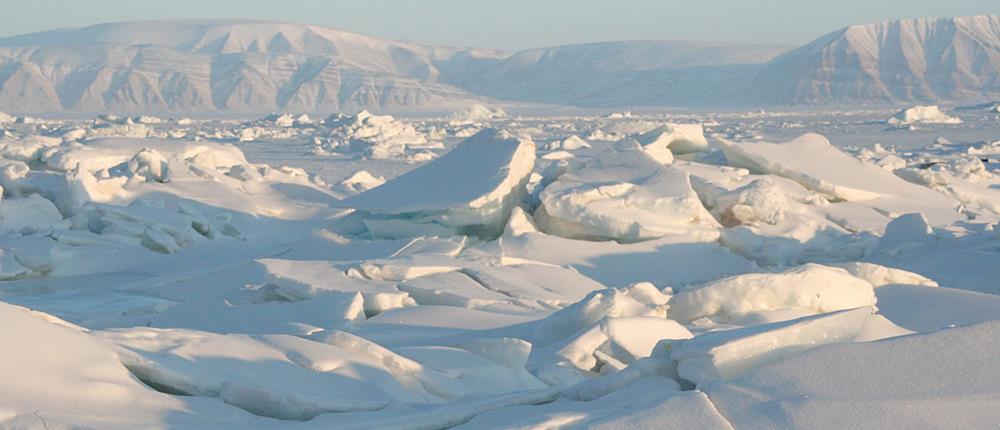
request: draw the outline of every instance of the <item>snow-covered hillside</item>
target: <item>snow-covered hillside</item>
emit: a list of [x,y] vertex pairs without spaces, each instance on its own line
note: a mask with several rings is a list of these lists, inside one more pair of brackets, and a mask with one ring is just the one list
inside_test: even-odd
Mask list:
[[379,39],[310,25],[247,21],[156,21],[103,24],[78,29],[58,30],[0,39],[0,107],[6,110],[36,112],[67,110],[95,112],[268,112],[278,110],[307,111],[355,111],[364,108],[405,110],[420,109],[445,109],[466,104],[478,97],[451,86],[439,84],[438,60],[459,64],[500,55],[492,51],[442,48]]
[[353,112],[363,109],[418,112],[443,112],[478,103],[512,102],[589,107],[644,106],[707,106],[839,103],[892,103],[914,101],[989,101],[1000,97],[1000,16],[911,20],[847,27],[787,53],[788,47],[729,43],[659,41],[608,42],[533,49],[511,54],[492,50],[449,48],[385,40],[311,25],[250,21],[164,21],[113,23],[24,35],[0,39],[0,109],[17,112],[75,112],[176,113],[304,111],[315,112]]
[[571,45],[522,51],[494,64],[482,64],[480,73],[463,75],[445,74],[445,80],[478,94],[502,99],[592,107],[609,106],[668,106],[722,104],[734,102],[730,98],[738,92],[737,84],[749,78],[767,61],[788,50],[786,46],[674,41],[629,41]]
[[938,19],[918,19],[850,26],[829,34],[773,60],[759,73],[752,85],[755,98],[765,101],[784,103],[852,103],[924,101],[989,101],[1000,97],[1000,16],[975,16]]

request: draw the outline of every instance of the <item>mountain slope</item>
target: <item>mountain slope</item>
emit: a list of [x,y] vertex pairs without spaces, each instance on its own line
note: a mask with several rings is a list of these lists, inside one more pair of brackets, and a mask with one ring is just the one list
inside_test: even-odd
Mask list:
[[443,75],[443,80],[482,95],[503,99],[564,104],[593,107],[640,105],[664,106],[673,105],[696,105],[717,102],[725,102],[734,84],[745,81],[765,62],[789,49],[783,46],[704,42],[670,41],[628,41],[571,45],[522,51],[477,72],[463,76]]
[[749,88],[758,101],[795,104],[877,102],[954,101],[973,101],[1000,98],[1000,16],[976,16],[955,18],[902,20],[877,24],[850,26],[829,34],[774,59],[756,75]]
[[437,82],[439,72],[433,63],[454,57],[470,61],[499,56],[494,51],[442,48],[384,40],[308,25],[247,21],[156,21],[96,25],[77,29],[59,30],[0,39],[0,107],[18,111],[95,111],[208,112],[215,111],[260,112],[283,110],[423,109],[459,105],[479,98],[471,93]]

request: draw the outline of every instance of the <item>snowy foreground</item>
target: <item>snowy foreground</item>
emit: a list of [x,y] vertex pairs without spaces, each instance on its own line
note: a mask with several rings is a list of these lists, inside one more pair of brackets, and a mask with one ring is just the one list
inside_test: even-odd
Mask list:
[[918,107],[904,111],[740,113],[524,118],[479,105],[445,118],[404,119],[363,113],[325,118],[279,114],[253,121],[101,117],[82,121],[0,117],[0,428],[477,428],[837,429],[996,428],[1000,421],[1000,128],[995,110]]

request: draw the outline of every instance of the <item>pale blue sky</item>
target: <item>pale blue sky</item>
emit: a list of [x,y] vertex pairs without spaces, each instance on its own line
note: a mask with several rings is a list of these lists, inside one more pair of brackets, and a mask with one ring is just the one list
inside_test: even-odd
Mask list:
[[583,42],[642,39],[737,41],[756,43],[799,44],[846,25],[904,18],[1000,14],[1000,0],[576,0],[185,0],[0,0],[0,36],[115,21],[180,18],[226,18],[276,20],[317,24],[379,37],[446,45],[497,48],[509,50]]

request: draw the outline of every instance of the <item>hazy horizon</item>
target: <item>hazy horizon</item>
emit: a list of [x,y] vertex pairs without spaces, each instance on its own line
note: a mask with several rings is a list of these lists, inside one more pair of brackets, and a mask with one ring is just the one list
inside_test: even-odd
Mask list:
[[442,0],[418,2],[344,0],[340,1],[290,0],[277,7],[270,2],[223,0],[209,2],[190,0],[136,2],[121,0],[106,0],[96,4],[64,0],[45,0],[26,2],[0,0],[6,12],[0,19],[0,37],[110,22],[168,19],[222,19],[280,21],[319,25],[381,38],[411,41],[428,44],[515,50],[569,44],[624,40],[679,40],[798,45],[847,25],[901,19],[1000,14],[1000,3],[986,4],[979,0],[959,0],[948,3],[917,4],[901,0],[888,0],[875,5],[859,0],[840,1],[834,5],[815,1],[769,0],[750,4],[733,0],[717,0],[695,4],[680,1],[628,0],[614,2],[591,0],[572,2],[563,0],[540,3],[521,0],[505,2]]

